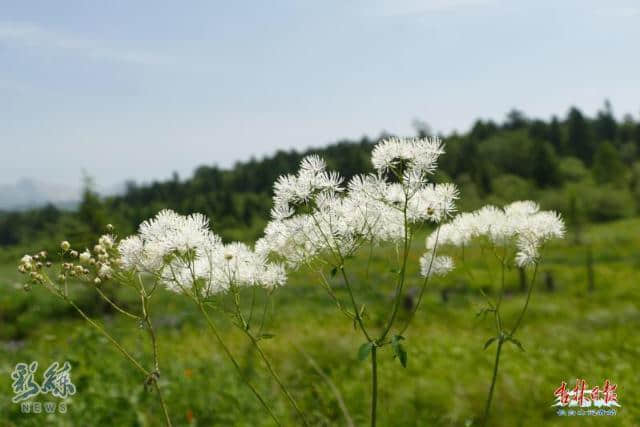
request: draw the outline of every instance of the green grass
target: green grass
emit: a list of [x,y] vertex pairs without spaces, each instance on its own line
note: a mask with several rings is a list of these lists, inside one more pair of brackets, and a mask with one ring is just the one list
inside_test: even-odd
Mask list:
[[[595,291],[587,291],[586,246],[562,242],[547,248],[530,307],[518,337],[526,351],[505,345],[492,410],[491,426],[584,425],[634,426],[640,424],[638,373],[640,366],[640,295],[640,218],[590,227],[583,238],[592,248],[595,265]],[[145,390],[143,379],[106,340],[89,327],[72,310],[40,289],[23,292],[14,265],[0,266],[0,386],[0,425],[83,425],[162,425],[162,415],[153,392]],[[482,413],[490,380],[495,346],[483,352],[482,345],[492,334],[492,322],[475,318],[483,302],[479,288],[493,289],[489,275],[481,274],[480,265],[471,264],[472,279],[461,271],[434,282],[405,338],[409,366],[402,368],[387,346],[379,353],[379,426],[475,425]],[[262,343],[277,368],[313,425],[345,425],[344,417],[328,384],[317,374],[298,348],[309,354],[338,387],[356,425],[368,424],[370,375],[368,362],[358,362],[357,351],[364,338],[336,309],[311,273],[293,273],[287,286],[276,293],[268,330],[277,336]],[[226,426],[271,426],[271,420],[240,381],[193,306],[184,298],[161,291],[152,301],[153,319],[158,328],[161,359],[161,384],[175,425]],[[68,400],[67,414],[21,414],[19,405],[11,403],[11,372],[17,362],[39,361],[39,375],[52,362],[70,360],[77,393]],[[601,385],[606,378],[617,384],[621,407],[615,417],[558,417],[552,407],[554,390],[564,380],[572,387],[576,378],[583,378],[591,385]],[[357,264],[355,286],[367,306],[367,324],[380,327],[391,301],[392,275],[386,262],[396,256],[392,250],[375,250],[366,280],[367,263]],[[289,408],[246,340],[222,315],[214,318],[243,367],[286,425],[297,425]],[[77,292],[78,301],[135,355],[149,364],[151,355],[145,332],[133,321],[105,311],[87,291]],[[516,271],[507,275],[508,294],[503,306],[507,321],[514,319],[525,298],[518,290]],[[416,253],[412,256],[409,288],[418,286]],[[555,291],[545,289],[547,273],[553,276]],[[441,291],[446,288],[457,288],[444,303]],[[424,244],[422,237],[413,242],[417,250]],[[57,400],[47,396],[38,396],[37,401]],[[121,300],[133,304],[133,300],[122,293]],[[338,295],[346,302],[345,290],[338,289]]]

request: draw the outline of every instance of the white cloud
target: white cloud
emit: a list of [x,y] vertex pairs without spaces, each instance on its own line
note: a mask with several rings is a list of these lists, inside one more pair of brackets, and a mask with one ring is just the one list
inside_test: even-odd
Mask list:
[[31,23],[13,22],[0,22],[0,44],[4,44],[36,49],[44,49],[70,52],[90,59],[144,65],[161,65],[173,62],[170,57],[149,52],[110,47],[98,41],[64,34],[48,30],[40,26]]

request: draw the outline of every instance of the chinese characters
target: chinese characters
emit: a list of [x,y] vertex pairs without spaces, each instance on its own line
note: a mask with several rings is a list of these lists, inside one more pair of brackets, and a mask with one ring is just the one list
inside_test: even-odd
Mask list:
[[[622,406],[618,403],[617,384],[613,384],[607,379],[601,388],[598,386],[590,387],[584,379],[576,379],[575,387],[569,388],[564,380],[554,392],[556,399],[556,403],[552,406],[561,408],[558,412],[558,415],[615,415],[615,409],[607,410],[582,410],[582,408],[610,408]],[[581,408],[576,411],[573,409],[565,410],[563,408]]]
[[76,393],[75,385],[72,383],[70,375],[71,367],[69,362],[64,362],[61,368],[57,362],[52,363],[44,373],[44,379],[41,385],[36,381],[35,376],[38,366],[38,362],[34,361],[29,364],[23,363],[17,363],[11,375],[13,381],[12,386],[14,394],[12,401],[14,403],[19,403],[37,395],[51,393],[54,397],[65,398]]

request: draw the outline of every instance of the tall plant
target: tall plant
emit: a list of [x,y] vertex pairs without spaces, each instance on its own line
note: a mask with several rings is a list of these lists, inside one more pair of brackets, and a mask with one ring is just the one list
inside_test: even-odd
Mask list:
[[[214,336],[242,379],[277,424],[282,425],[267,402],[245,375],[209,314],[211,310],[216,310],[230,317],[234,326],[244,333],[263,361],[269,373],[278,384],[282,392],[291,405],[302,424],[307,425],[306,417],[276,371],[259,341],[273,337],[263,330],[268,301],[276,287],[283,285],[286,281],[285,269],[279,264],[268,262],[264,256],[256,253],[243,243],[224,244],[219,236],[210,230],[208,218],[200,214],[183,216],[169,210],[163,210],[154,218],[141,223],[138,234],[125,238],[118,247],[122,257],[122,268],[128,271],[148,274],[169,290],[186,296],[193,302],[204,318]],[[256,293],[260,289],[265,292],[264,307],[258,324],[258,315],[254,316]],[[251,298],[247,305],[242,298],[242,288],[250,288]]]
[[[171,426],[171,419],[159,384],[160,372],[159,355],[156,334],[150,317],[151,301],[158,284],[155,280],[152,284],[145,283],[140,274],[122,269],[122,260],[118,248],[118,238],[111,234],[104,234],[92,250],[87,249],[82,252],[73,249],[68,241],[60,242],[59,262],[53,263],[45,250],[33,255],[23,255],[17,269],[27,277],[26,289],[31,289],[31,285],[40,286],[73,307],[87,323],[105,337],[122,355],[130,363],[142,374],[145,386],[155,387],[166,425]],[[91,288],[120,315],[137,322],[137,327],[147,329],[152,353],[152,366],[147,367],[138,359],[133,356],[117,338],[110,333],[98,322],[90,317],[74,300],[73,287],[79,285]],[[106,292],[103,288],[108,281],[116,283],[137,295],[139,304],[134,310],[124,307]],[[109,231],[113,231],[113,227],[108,225]]]
[[[407,357],[402,335],[409,325],[413,315],[402,325],[398,326],[398,313],[408,280],[407,270],[412,241],[418,228],[426,222],[438,224],[453,213],[458,192],[454,184],[429,184],[429,178],[435,171],[438,158],[444,151],[439,139],[407,139],[391,138],[380,143],[372,151],[372,161],[377,173],[355,176],[343,186],[343,178],[337,173],[328,171],[325,162],[317,156],[309,156],[303,159],[297,174],[282,176],[275,183],[271,222],[266,227],[264,237],[256,243],[256,251],[276,257],[291,269],[305,267],[317,273],[321,284],[341,312],[361,331],[364,341],[358,352],[360,359],[371,359],[371,425],[376,426],[378,381],[378,353],[389,346],[402,365],[406,367]],[[388,245],[396,248],[398,256],[391,267],[395,274],[393,299],[382,328],[376,328],[365,320],[365,306],[359,302],[362,295],[357,295],[353,286],[355,278],[354,265],[371,256],[373,246]],[[436,257],[436,247],[429,255],[423,258],[423,279],[416,311],[430,275],[446,273],[449,259]],[[346,303],[339,298],[329,279],[334,276],[340,276],[348,294]]]
[[[510,204],[501,209],[494,206],[486,206],[474,212],[460,214],[447,224],[443,224],[438,231],[427,238],[426,245],[429,253],[439,246],[441,250],[459,248],[455,253],[463,265],[469,262],[470,249],[474,246],[479,246],[484,257],[488,254],[499,266],[498,290],[494,297],[484,294],[487,304],[480,310],[479,315],[484,316],[489,315],[492,319],[496,334],[489,338],[484,345],[485,350],[496,342],[496,349],[494,365],[483,417],[484,424],[488,421],[498,373],[500,360],[504,344],[511,343],[523,351],[523,346],[516,337],[527,310],[535,283],[538,266],[541,261],[541,251],[545,243],[554,238],[562,238],[565,233],[564,223],[558,214],[552,211],[541,211],[538,205],[531,201],[519,201]],[[509,325],[503,315],[502,304],[505,294],[505,276],[508,270],[515,267],[532,270],[531,279],[526,291],[526,297],[516,318]],[[484,266],[490,267],[492,259],[485,260]]]

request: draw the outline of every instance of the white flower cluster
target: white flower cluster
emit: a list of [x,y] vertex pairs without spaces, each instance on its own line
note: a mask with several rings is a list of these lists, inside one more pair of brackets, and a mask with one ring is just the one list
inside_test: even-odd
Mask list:
[[338,174],[327,172],[325,162],[317,156],[310,156],[303,159],[298,174],[279,177],[274,187],[274,206],[271,213],[272,221],[267,225],[264,237],[256,243],[256,250],[262,254],[274,253],[281,257],[293,268],[323,253],[343,257],[351,254],[365,242],[397,241],[404,238],[408,224],[426,221],[439,222],[448,217],[455,211],[455,201],[458,197],[458,191],[453,184],[429,184],[426,176],[435,170],[437,159],[444,152],[438,139],[392,138],[377,144],[372,153],[372,161],[378,173],[354,176],[345,187],[341,186],[343,180]]
[[408,168],[418,170],[426,173],[432,173],[436,169],[438,157],[444,152],[441,142],[438,138],[402,138],[392,137],[377,144],[372,153],[372,162],[374,167],[379,171],[388,171],[402,167],[404,162]]
[[483,236],[495,245],[504,246],[514,243],[516,248],[515,259],[517,266],[524,267],[530,265],[538,261],[540,245],[553,238],[563,238],[565,231],[564,223],[559,214],[553,211],[541,211],[537,203],[530,201],[517,201],[506,206],[502,209],[489,205],[471,213],[464,213],[457,216],[450,222],[441,226],[439,232],[432,233],[427,239],[426,245],[428,250],[432,250],[436,245],[466,246],[472,239]]
[[453,269],[454,265],[453,259],[449,256],[433,256],[433,252],[429,251],[420,258],[420,272],[423,277],[434,276],[432,275],[443,276]]
[[150,273],[160,278],[161,282],[169,289],[178,292],[185,290],[196,290],[204,296],[226,291],[233,286],[252,286],[257,285],[269,288],[283,285],[286,280],[284,268],[280,265],[268,262],[264,256],[252,251],[246,244],[239,243],[223,244],[220,238],[209,229],[208,219],[200,214],[182,216],[170,210],[162,210],[156,217],[141,224],[137,235],[131,236],[121,241],[118,247],[121,255],[122,264],[124,269]]

